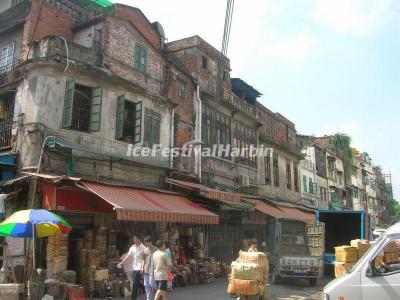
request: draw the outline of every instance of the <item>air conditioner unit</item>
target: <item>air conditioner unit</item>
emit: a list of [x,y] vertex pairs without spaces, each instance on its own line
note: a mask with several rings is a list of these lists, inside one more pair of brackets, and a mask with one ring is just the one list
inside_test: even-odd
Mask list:
[[249,176],[245,175],[241,175],[238,177],[239,183],[240,186],[248,187],[250,185]]

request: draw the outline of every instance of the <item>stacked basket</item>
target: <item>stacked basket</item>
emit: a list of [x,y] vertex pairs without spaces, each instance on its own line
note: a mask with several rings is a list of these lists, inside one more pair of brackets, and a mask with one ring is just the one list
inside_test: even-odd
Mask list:
[[47,274],[49,278],[56,279],[60,279],[63,272],[67,271],[68,259],[68,235],[62,234],[57,235],[49,236],[48,240],[47,251]]
[[247,252],[239,251],[239,259],[231,263],[231,274],[228,289],[228,294],[253,296],[256,295],[267,295],[268,291],[267,289],[269,268],[267,256],[265,253],[257,252]]

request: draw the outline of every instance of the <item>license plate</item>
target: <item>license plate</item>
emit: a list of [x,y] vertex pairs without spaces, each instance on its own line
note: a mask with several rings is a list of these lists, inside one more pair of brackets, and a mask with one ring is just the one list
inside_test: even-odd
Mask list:
[[295,268],[294,271],[296,273],[301,273],[303,274],[308,272],[310,270],[307,268]]

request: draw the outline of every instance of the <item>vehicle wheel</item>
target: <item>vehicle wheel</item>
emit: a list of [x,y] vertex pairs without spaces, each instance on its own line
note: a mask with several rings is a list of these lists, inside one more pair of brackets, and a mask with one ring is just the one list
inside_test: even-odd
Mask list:
[[273,274],[272,277],[272,282],[274,285],[278,285],[282,283],[282,277],[279,275]]
[[317,284],[317,278],[309,278],[309,286],[316,286]]

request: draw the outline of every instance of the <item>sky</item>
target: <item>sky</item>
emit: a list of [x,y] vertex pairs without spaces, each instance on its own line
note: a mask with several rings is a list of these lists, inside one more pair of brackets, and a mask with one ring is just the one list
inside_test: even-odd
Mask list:
[[[350,134],[354,147],[369,153],[376,165],[391,173],[396,198],[400,200],[400,138],[396,133],[400,126],[400,86],[399,82],[400,76],[400,0],[236,0],[234,10],[228,56],[231,61],[232,77],[240,77],[263,94],[258,100],[273,111],[279,112],[295,123],[298,133],[318,135],[332,134],[339,132]],[[198,34],[216,48],[221,49],[226,5],[226,0],[120,0],[112,2],[122,3],[140,8],[151,22],[158,21],[163,25],[168,42]]]

